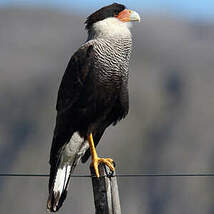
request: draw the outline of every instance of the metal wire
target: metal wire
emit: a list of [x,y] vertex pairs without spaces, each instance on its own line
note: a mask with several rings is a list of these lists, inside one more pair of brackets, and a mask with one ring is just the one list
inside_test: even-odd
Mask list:
[[[113,176],[120,177],[125,177],[123,178],[130,177],[214,177],[214,173],[144,173],[140,174],[117,174]],[[0,173],[0,177],[49,177],[49,174],[44,174],[26,173]],[[74,174],[70,176],[76,178],[87,178],[92,177],[91,175],[81,174]]]

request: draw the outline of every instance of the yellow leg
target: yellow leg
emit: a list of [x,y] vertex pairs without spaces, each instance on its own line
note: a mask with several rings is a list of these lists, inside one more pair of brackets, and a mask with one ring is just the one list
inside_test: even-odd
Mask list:
[[100,163],[104,163],[105,164],[113,171],[115,170],[113,164],[113,160],[110,158],[99,158],[96,151],[94,144],[92,133],[91,132],[88,138],[90,149],[90,150],[92,157],[92,161],[91,166],[92,164],[95,170],[96,176],[99,177],[99,173],[98,166]]

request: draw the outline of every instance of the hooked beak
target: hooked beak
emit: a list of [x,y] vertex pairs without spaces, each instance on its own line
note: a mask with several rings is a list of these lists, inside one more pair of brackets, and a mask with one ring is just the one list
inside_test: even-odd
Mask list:
[[126,9],[122,11],[117,15],[119,16],[116,16],[120,21],[125,22],[131,22],[136,21],[140,22],[140,17],[138,13],[134,11]]

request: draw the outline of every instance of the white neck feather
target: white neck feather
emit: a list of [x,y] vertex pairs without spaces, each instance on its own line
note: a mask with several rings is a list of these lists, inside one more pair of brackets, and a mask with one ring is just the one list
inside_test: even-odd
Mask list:
[[131,26],[131,24],[130,23],[122,22],[116,18],[112,17],[108,18],[107,18],[101,21],[96,22],[89,31],[89,36],[88,38],[90,39],[108,37],[106,38],[115,37],[113,38],[117,37],[120,38],[131,37],[131,33],[129,29]]

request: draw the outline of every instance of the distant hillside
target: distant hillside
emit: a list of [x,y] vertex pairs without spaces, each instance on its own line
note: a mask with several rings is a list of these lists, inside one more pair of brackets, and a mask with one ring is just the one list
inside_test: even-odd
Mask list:
[[[213,85],[214,75],[214,23],[193,23],[168,16],[159,17],[154,15],[145,15],[145,21],[133,26],[133,52],[130,67],[130,112],[127,118],[115,127],[108,129],[100,143],[98,150],[101,155],[111,156],[117,162],[117,172],[125,173],[188,172],[212,172],[214,168],[214,145],[213,141],[214,113]],[[0,156],[0,172],[47,173],[49,169],[48,160],[56,113],[55,108],[57,90],[66,66],[71,55],[86,39],[86,33],[84,29],[84,18],[87,14],[81,17],[56,11],[33,9],[0,8]],[[210,178],[167,178],[120,178],[119,182],[122,213],[173,214],[188,213],[201,214],[212,214],[214,207],[213,201],[214,181]],[[0,178],[0,206],[3,213],[44,213],[47,197],[47,178]],[[73,179],[65,205],[59,213],[94,213],[91,183],[90,179]],[[89,173],[88,166],[80,164],[76,173]]]

